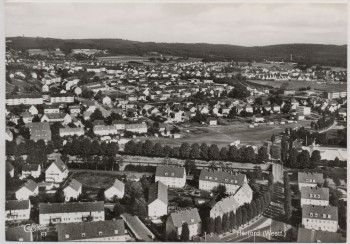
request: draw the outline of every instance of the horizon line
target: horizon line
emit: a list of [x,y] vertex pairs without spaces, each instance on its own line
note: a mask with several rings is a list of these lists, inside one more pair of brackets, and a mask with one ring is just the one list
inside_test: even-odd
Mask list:
[[119,38],[108,37],[100,38],[59,38],[55,37],[29,36],[13,36],[9,37],[5,37],[5,39],[10,38],[37,38],[48,39],[69,40],[108,40],[106,39],[113,40],[120,40],[133,42],[146,43],[168,44],[198,44],[219,45],[227,45],[231,46],[250,47],[264,47],[268,46],[285,45],[322,45],[343,46],[347,46],[348,44],[349,43],[341,44],[335,44],[315,43],[307,43],[303,42],[299,43],[298,42],[284,43],[280,43],[264,45],[257,45],[247,46],[235,44],[221,43],[196,42],[167,42],[147,41],[139,41],[127,39]]

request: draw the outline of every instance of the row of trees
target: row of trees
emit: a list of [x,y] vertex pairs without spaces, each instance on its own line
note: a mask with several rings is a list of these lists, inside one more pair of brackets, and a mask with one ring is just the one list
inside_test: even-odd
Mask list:
[[261,163],[265,162],[269,160],[269,156],[267,147],[263,146],[258,149],[258,153],[255,153],[254,149],[251,146],[238,148],[236,146],[222,147],[221,149],[215,144],[211,144],[209,147],[205,142],[200,145],[197,143],[192,144],[186,143],[182,143],[180,147],[171,147],[167,145],[163,146],[159,143],[152,144],[154,143],[148,139],[144,142],[135,142],[131,140],[125,144],[124,153],[130,155],[146,156],[165,157],[171,157],[183,159],[217,160],[230,161],[236,162],[257,163]]
[[234,212],[226,213],[221,217],[219,216],[214,219],[209,217],[204,219],[203,225],[204,231],[209,234],[213,233],[220,234],[238,228],[242,225],[244,225],[248,223],[256,217],[261,215],[269,205],[271,200],[271,195],[270,191],[266,191],[263,195],[253,200],[250,204],[246,204],[240,207]]
[[69,141],[64,145],[62,150],[62,154],[67,155],[79,155],[81,156],[98,155],[115,156],[118,152],[119,148],[118,144],[116,142],[112,142],[108,143],[104,141],[100,143],[99,141],[84,137],[72,137],[74,138],[70,141]]
[[285,219],[287,221],[289,221],[291,217],[292,213],[291,195],[291,191],[290,182],[289,176],[287,172],[285,172],[284,175],[284,195],[285,199],[284,203]]
[[316,150],[312,151],[311,157],[309,151],[303,149],[300,153],[296,148],[291,148],[288,154],[288,158],[286,162],[286,166],[290,168],[307,169],[312,169],[316,167],[321,164],[321,158],[320,151]]
[[317,122],[311,122],[311,128],[315,129],[317,132],[317,130],[321,130],[329,127],[333,125],[335,121],[335,116],[332,116],[327,119],[324,115],[323,117],[317,120]]

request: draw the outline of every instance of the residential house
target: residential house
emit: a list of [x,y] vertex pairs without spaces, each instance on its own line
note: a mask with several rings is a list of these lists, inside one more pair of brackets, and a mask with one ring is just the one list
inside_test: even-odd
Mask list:
[[30,176],[34,178],[38,178],[41,174],[41,165],[39,164],[24,164],[22,168],[22,175],[21,179],[26,178]]
[[218,216],[222,218],[225,213],[230,214],[230,212],[232,212],[236,213],[236,210],[241,206],[247,203],[248,204],[252,201],[253,197],[253,192],[248,183],[244,183],[240,189],[233,195],[224,198],[217,202],[214,200],[209,203],[211,207],[210,213],[210,217],[214,219]]
[[44,105],[44,114],[50,114],[59,113],[60,111],[60,109],[58,105]]
[[32,116],[37,115],[38,115],[38,110],[33,104],[28,110],[28,111]]
[[192,208],[192,209],[185,210],[171,213],[166,222],[166,233],[168,236],[172,233],[176,233],[176,235],[178,238],[181,234],[183,224],[187,222],[189,230],[189,235],[190,239],[201,234],[202,232],[202,222],[197,209],[196,208]]
[[10,163],[7,161],[6,162],[6,172],[9,176],[13,178],[14,176],[14,166]]
[[155,176],[155,182],[160,181],[169,187],[179,188],[183,188],[185,186],[186,182],[186,171],[184,167],[166,166],[168,165],[164,166],[163,165],[161,166],[157,166]]
[[23,94],[19,95],[6,95],[6,105],[10,106],[23,104],[26,105],[32,105],[43,104],[43,98],[41,94]]
[[17,241],[24,242],[33,242],[33,232],[27,230],[24,224],[19,226],[15,227],[9,227],[5,229],[5,237],[6,241],[14,241],[19,242]]
[[302,114],[305,115],[310,115],[311,111],[311,107],[304,106],[300,106],[296,108],[296,110],[297,112]]
[[127,124],[125,125],[125,129],[126,131],[130,131],[136,133],[147,133],[147,125],[144,123],[141,123],[137,124]]
[[316,230],[312,229],[298,228],[297,244],[298,243],[338,243],[345,242],[345,240],[343,240],[342,235],[341,233],[335,233],[333,232]]
[[160,181],[158,181],[149,186],[148,195],[148,216],[152,218],[158,218],[162,216],[167,215],[168,211],[168,187]]
[[86,241],[103,242],[108,241],[125,242],[131,238],[126,233],[123,219],[117,219],[115,220],[110,220],[94,222],[68,223],[62,223],[57,225],[58,242],[71,241]]
[[31,204],[29,200],[7,200],[5,206],[5,216],[6,221],[25,220],[30,220]]
[[15,192],[16,199],[19,200],[28,200],[30,196],[36,196],[38,193],[38,187],[37,183],[31,180],[28,180],[24,185],[20,187],[20,189]]
[[30,134],[30,139],[34,141],[43,140],[46,142],[49,141],[51,141],[51,131],[50,126],[48,122],[33,122],[25,125],[25,127],[29,128]]
[[332,232],[337,232],[338,228],[338,209],[337,207],[329,206],[321,206],[307,205],[303,205],[302,210],[302,225],[307,229],[311,229]]
[[308,172],[298,172],[298,185],[300,190],[303,187],[315,187],[318,185],[316,184],[323,185],[324,181],[323,175],[322,173]]
[[329,204],[329,188],[325,188],[316,186],[315,187],[305,186],[306,187],[301,187],[300,191],[301,193],[301,206],[305,205],[303,204],[309,205],[328,206]]
[[66,202],[71,200],[72,199],[77,199],[82,192],[82,184],[78,181],[74,179],[72,179],[72,180],[68,186],[63,189],[64,194]]
[[111,200],[115,197],[122,199],[124,196],[125,191],[125,187],[124,183],[120,181],[117,179],[115,179],[115,181],[112,186],[106,189],[104,193],[105,198]]
[[62,223],[90,222],[95,221],[105,221],[104,202],[102,201],[96,201],[94,202],[79,202],[57,203],[39,203],[39,224],[44,225]]
[[58,158],[46,169],[45,174],[45,181],[48,182],[60,183],[64,181],[64,179],[66,179],[68,175],[68,168],[60,158]]
[[72,118],[69,114],[61,113],[53,113],[49,114],[44,114],[41,119],[41,122],[47,122],[51,123],[56,122],[63,122],[63,124],[68,124],[72,122]]
[[215,118],[207,118],[207,122],[209,126],[217,126],[217,119]]
[[80,136],[84,135],[84,129],[79,127],[73,128],[71,128],[67,126],[63,128],[61,128],[59,129],[59,133],[60,137],[69,136],[73,136],[75,135]]
[[103,136],[106,135],[112,135],[110,134],[114,135],[118,133],[118,132],[115,126],[111,125],[96,125],[93,127],[93,131],[95,135]]
[[76,115],[80,114],[81,109],[79,105],[74,105],[76,106],[69,106],[70,115],[71,114]]
[[199,178],[199,189],[202,190],[210,191],[215,187],[219,186],[220,185],[224,185],[228,194],[235,194],[238,189],[244,184],[242,183],[247,183],[247,179],[246,175],[242,174],[236,174],[230,173],[223,171],[211,171],[203,169],[202,168]]

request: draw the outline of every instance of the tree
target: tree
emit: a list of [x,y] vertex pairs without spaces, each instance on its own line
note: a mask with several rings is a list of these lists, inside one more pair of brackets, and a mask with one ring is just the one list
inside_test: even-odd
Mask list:
[[170,154],[171,157],[178,158],[180,154],[180,152],[179,147],[173,147]]
[[215,144],[213,144],[209,147],[208,154],[209,159],[214,160],[218,160],[220,158],[220,154],[218,146]]
[[193,174],[195,170],[196,166],[195,167],[195,162],[193,160],[187,159],[186,158],[185,164],[185,166],[184,164],[187,173],[189,174]]
[[95,109],[95,110],[90,116],[91,121],[99,120],[103,120],[105,119],[102,113],[99,109]]
[[276,139],[276,136],[273,134],[271,137],[271,142],[274,143]]
[[121,205],[118,201],[114,206],[113,210],[115,218],[116,217],[120,217],[120,215],[124,213],[125,209],[124,209],[123,205]]
[[219,184],[221,185],[217,185],[219,186],[213,188],[213,190],[212,190],[214,194],[219,195],[217,196],[222,197],[226,195],[227,190],[225,185]]
[[227,161],[228,155],[228,151],[226,147],[222,147],[220,151],[220,159],[225,161],[226,159]]
[[228,213],[226,213],[223,215],[222,222],[222,230],[225,232],[229,231],[230,227],[230,222],[229,218]]
[[252,211],[252,218],[254,218],[258,215],[258,211],[256,203],[256,201],[252,201],[250,205],[251,205]]
[[320,165],[321,159],[320,151],[318,150],[314,150],[311,155],[310,162],[310,166],[311,168],[315,168],[316,166]]
[[253,209],[251,204],[246,204],[247,216],[247,221],[250,222],[248,221],[252,220],[253,216]]
[[159,143],[155,143],[155,145],[154,145],[152,154],[155,156],[160,157],[164,156],[163,152],[163,148],[161,144]]
[[244,160],[248,163],[255,163],[256,159],[256,155],[254,149],[250,146],[246,147],[245,146],[244,153]]
[[235,228],[236,224],[236,217],[234,212],[232,210],[230,213],[229,219],[230,217],[230,227],[231,231]]
[[185,242],[189,241],[189,236],[190,238],[189,234],[190,234],[188,225],[186,222],[182,224],[181,236],[180,237],[181,241]]
[[140,141],[136,143],[134,147],[134,151],[133,153],[134,155],[138,155],[140,156],[144,155],[143,152],[144,154],[143,147],[144,143],[143,143]]
[[291,168],[297,168],[299,167],[297,159],[298,155],[298,152],[296,148],[291,148],[289,152],[287,163],[287,165]]
[[200,157],[205,160],[209,159],[208,158],[208,147],[206,143],[202,143],[200,147]]
[[229,160],[232,161],[240,161],[240,157],[238,148],[234,145],[233,145],[229,147],[228,156]]
[[135,146],[135,142],[131,140],[132,141],[128,141],[125,145],[124,147],[124,151],[126,154],[133,155]]
[[305,150],[301,150],[303,151],[298,155],[297,159],[301,168],[309,168],[310,166],[310,155],[309,151]]
[[242,206],[241,209],[242,207],[242,224],[245,225],[247,223],[248,219],[248,215],[246,207]]
[[210,234],[214,232],[215,230],[215,223],[213,218],[209,218],[208,227],[208,231]]
[[190,145],[187,143],[182,143],[179,150],[180,156],[180,157],[185,159],[190,157],[190,150],[191,152]]
[[263,146],[259,148],[258,153],[258,157],[257,159],[258,163],[263,163],[268,161],[269,160],[269,156],[267,147],[265,146]]
[[143,155],[148,156],[152,156],[153,142],[149,140],[146,140],[143,145]]
[[196,143],[195,143],[191,145],[190,156],[190,158],[195,159],[199,159],[200,157],[200,146]]
[[215,219],[215,233],[220,234],[222,233],[222,223],[220,215],[219,217],[218,215]]
[[237,227],[240,227],[242,224],[242,209],[243,208],[239,207],[236,212],[236,223]]

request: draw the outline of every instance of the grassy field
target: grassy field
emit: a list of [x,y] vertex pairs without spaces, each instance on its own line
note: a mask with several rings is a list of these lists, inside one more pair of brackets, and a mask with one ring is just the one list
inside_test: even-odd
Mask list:
[[298,90],[299,88],[306,87],[310,86],[312,89],[322,91],[339,91],[346,90],[347,88],[346,82],[345,84],[317,84],[316,82],[312,81],[275,81],[255,80],[248,80],[251,82],[264,85],[268,85],[276,88],[280,88],[282,85],[284,89],[293,89]]
[[73,176],[71,177],[83,184],[83,186],[91,187],[96,188],[106,188],[111,186],[114,182],[117,177],[116,175],[103,173],[95,172],[75,172]]
[[155,142],[159,142],[165,145],[180,146],[183,142],[194,143],[204,143],[210,144],[214,143],[220,146],[225,146],[229,145],[232,141],[240,140],[242,144],[259,145],[263,142],[270,139],[273,134],[277,135],[285,130],[285,128],[292,128],[303,125],[302,126],[306,127],[310,125],[310,121],[303,121],[296,124],[274,125],[258,124],[260,125],[254,128],[249,128],[247,124],[237,123],[226,126],[206,127],[196,127],[181,129],[182,136],[184,137],[179,139],[165,138],[140,138],[140,140],[151,140]]

